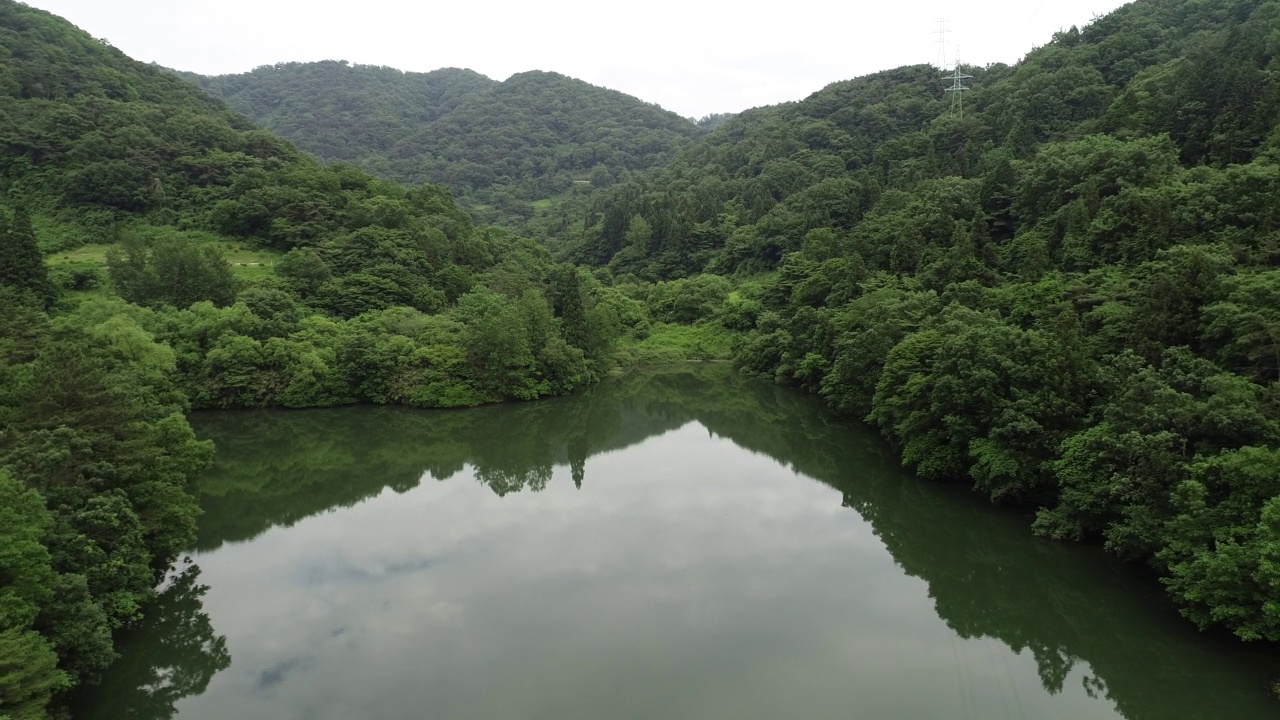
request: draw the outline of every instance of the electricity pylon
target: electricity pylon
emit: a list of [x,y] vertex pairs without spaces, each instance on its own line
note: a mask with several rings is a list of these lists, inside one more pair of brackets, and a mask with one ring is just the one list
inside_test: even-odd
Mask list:
[[939,70],[943,70],[947,67],[946,56],[946,35],[951,32],[947,27],[948,20],[945,18],[938,19],[938,29],[934,33],[938,38],[936,42],[937,48],[937,62],[936,66]]
[[973,76],[963,73],[961,67],[958,54],[954,71],[943,77],[952,82],[951,86],[944,90],[951,95],[950,114],[963,118],[963,93],[969,91],[969,87],[963,85],[963,80],[973,78]]

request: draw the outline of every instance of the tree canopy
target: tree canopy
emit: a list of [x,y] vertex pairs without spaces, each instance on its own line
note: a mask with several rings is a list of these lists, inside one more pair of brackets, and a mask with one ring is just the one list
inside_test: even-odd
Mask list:
[[696,123],[633,97],[552,72],[526,71],[499,83],[469,70],[450,68],[421,73],[335,61],[268,65],[245,74],[207,77],[186,73],[179,74],[264,126],[324,160],[347,162],[380,177],[402,183],[434,182],[451,188],[476,217],[521,228],[535,213],[539,201],[565,197],[612,184],[629,173],[656,167],[678,148],[701,133]]

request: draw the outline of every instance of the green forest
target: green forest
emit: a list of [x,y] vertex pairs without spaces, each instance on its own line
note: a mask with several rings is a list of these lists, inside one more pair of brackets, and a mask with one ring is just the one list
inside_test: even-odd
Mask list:
[[717,323],[735,332],[734,361],[743,369],[822,395],[834,408],[878,427],[908,467],[922,477],[968,485],[997,503],[1034,513],[1034,531],[1055,538],[1099,543],[1121,558],[1150,566],[1186,616],[1202,627],[1224,627],[1245,640],[1280,640],[1280,153],[1280,2],[1135,2],[1083,28],[1060,33],[1015,67],[964,68],[975,77],[963,114],[953,112],[935,68],[905,67],[830,86],[800,102],[746,112],[679,152],[670,164],[602,191],[571,235],[546,241],[573,261],[606,269],[617,287],[648,283],[710,287],[709,278],[729,277],[733,285],[681,320]]
[[581,200],[590,190],[611,185],[626,175],[659,166],[675,151],[725,116],[708,116],[699,124],[630,96],[553,72],[525,71],[499,83],[469,70],[450,68],[422,73],[330,61],[266,66],[245,74],[209,77],[178,73],[262,126],[325,160],[346,162],[383,179],[410,184],[427,182],[445,184],[458,194],[465,209],[482,221],[522,228],[541,215],[540,225],[563,204]]
[[192,482],[212,463],[212,444],[197,439],[185,416],[198,408],[321,407],[370,402],[442,409],[566,394],[633,366],[712,358],[818,395],[852,420],[876,426],[915,475],[964,486],[1028,515],[1034,533],[1094,544],[1153,573],[1190,622],[1265,644],[1280,640],[1280,8],[1277,0],[1141,0],[1052,38],[1014,66],[965,67],[973,88],[957,113],[936,67],[909,66],[832,84],[800,101],[692,122],[624,95],[549,72],[524,72],[500,83],[465,69],[416,73],[337,62],[281,64],[238,76],[203,78],[137,62],[59,18],[11,0],[0,0],[0,590],[0,719],[48,718],[71,688],[96,680],[114,659],[113,635],[139,619],[169,566],[197,540]]

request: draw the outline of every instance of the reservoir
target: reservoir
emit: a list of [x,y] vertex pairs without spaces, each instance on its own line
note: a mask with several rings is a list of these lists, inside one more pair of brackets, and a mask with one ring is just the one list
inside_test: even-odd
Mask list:
[[76,720],[132,718],[146,720],[526,719],[770,718],[1160,720],[1280,718],[1267,689],[1280,675],[1274,652],[1198,631],[1167,603],[1157,582],[1091,548],[1034,538],[1027,517],[994,509],[961,488],[920,481],[904,471],[873,431],[834,415],[816,398],[737,374],[726,365],[688,365],[614,378],[573,397],[449,412],[376,407],[196,414],[196,433],[217,443],[217,463],[196,489],[203,509],[198,542],[174,571],[145,621],[117,643],[122,656],[101,684],[79,698]]

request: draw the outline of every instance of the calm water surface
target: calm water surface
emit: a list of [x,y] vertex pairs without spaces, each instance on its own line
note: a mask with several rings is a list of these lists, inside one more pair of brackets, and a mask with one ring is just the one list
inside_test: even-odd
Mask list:
[[867,430],[836,419],[814,399],[737,376],[722,366],[694,366],[608,382],[580,396],[528,404],[445,412],[363,407],[320,411],[205,414],[193,418],[199,434],[218,442],[218,463],[199,487],[204,514],[199,540],[142,627],[121,642],[122,658],[99,689],[83,697],[76,718],[291,719],[965,718],[1134,719],[1280,718],[1280,707],[1264,690],[1280,672],[1273,656],[1195,633],[1162,601],[1158,589],[1089,549],[1037,540],[1024,518],[998,513],[959,491],[910,478]]

